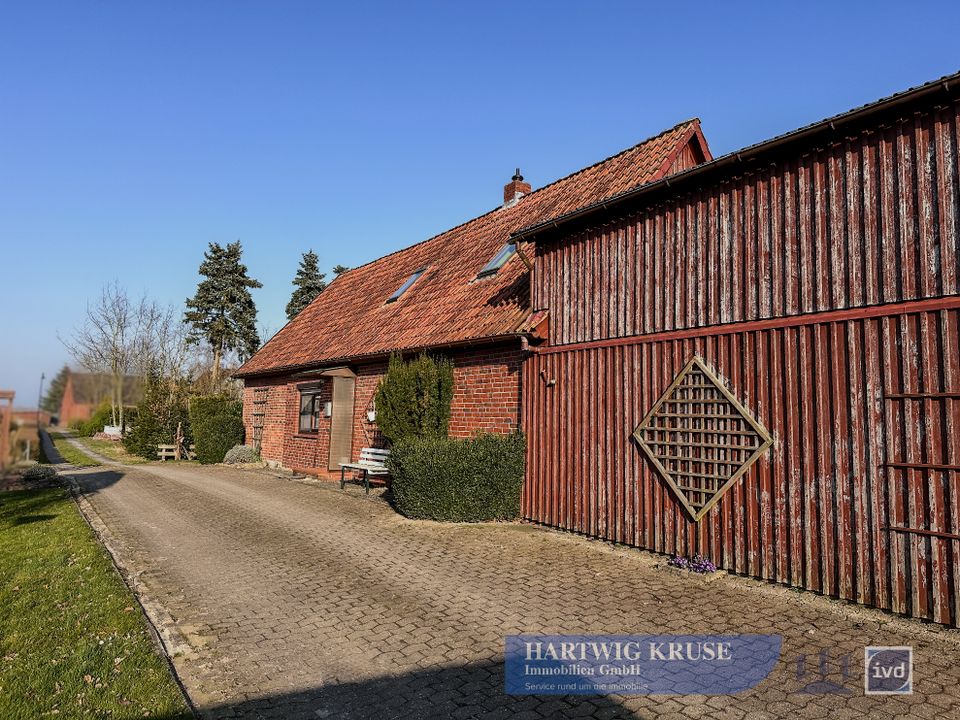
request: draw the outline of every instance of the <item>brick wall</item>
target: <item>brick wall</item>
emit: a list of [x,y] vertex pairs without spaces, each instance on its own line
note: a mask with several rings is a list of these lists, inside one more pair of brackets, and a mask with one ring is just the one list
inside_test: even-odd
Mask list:
[[[454,395],[451,407],[450,436],[469,437],[480,431],[505,433],[519,427],[520,401],[520,368],[523,356],[516,342],[456,352],[448,354],[454,365]],[[299,405],[298,385],[304,382],[303,378],[282,377],[246,379],[244,393],[244,420],[248,439],[253,437],[253,401],[256,388],[265,388],[267,393],[261,451],[263,459],[277,461],[287,467],[302,470],[326,470],[329,445],[329,418],[321,418],[320,432],[314,435],[302,435],[297,432]],[[373,397],[387,366],[386,360],[351,367],[357,373],[354,404],[352,454],[356,460],[362,447],[382,446],[383,442],[376,424],[368,420],[368,411],[373,409]],[[331,384],[326,382],[323,402],[330,399]]]
[[58,414],[58,422],[60,426],[64,427],[77,420],[84,421],[89,420],[93,412],[93,405],[86,403],[77,403],[74,398],[72,377],[68,375],[63,394]]

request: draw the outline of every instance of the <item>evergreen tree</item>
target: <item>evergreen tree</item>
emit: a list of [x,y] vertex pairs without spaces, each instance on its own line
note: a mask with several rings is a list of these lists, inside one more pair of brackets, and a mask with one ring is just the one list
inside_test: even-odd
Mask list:
[[303,254],[293,283],[296,287],[286,308],[287,319],[291,320],[316,298],[326,288],[325,274],[319,272],[318,263],[318,256],[311,250]]
[[342,274],[350,270],[352,268],[339,264],[338,264],[333,267],[332,271],[337,278]]
[[377,424],[384,437],[392,443],[405,438],[447,438],[454,383],[452,362],[443,358],[436,358],[422,354],[406,362],[398,355],[391,356],[386,374],[378,387],[375,398]]
[[58,373],[51,380],[46,393],[41,404],[41,409],[56,415],[59,411],[68,376],[70,371],[68,366],[64,365]]
[[259,348],[259,337],[256,325],[256,308],[249,289],[263,287],[260,282],[247,276],[247,267],[241,263],[242,249],[240,240],[223,247],[216,243],[210,243],[199,269],[199,274],[205,278],[199,283],[194,297],[187,299],[184,320],[190,327],[188,339],[191,343],[207,342],[213,351],[213,384],[218,384],[223,355],[229,351],[236,351],[242,359],[249,358]]
[[156,459],[158,445],[173,443],[179,424],[188,438],[188,446],[190,427],[188,409],[189,385],[182,379],[174,379],[162,377],[155,364],[148,372],[145,379],[143,397],[137,408],[132,428],[123,437],[124,448],[129,452],[150,459]]

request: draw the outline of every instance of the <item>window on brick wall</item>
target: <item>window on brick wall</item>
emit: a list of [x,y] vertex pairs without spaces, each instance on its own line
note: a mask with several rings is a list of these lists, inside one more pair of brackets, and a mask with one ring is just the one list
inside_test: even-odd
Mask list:
[[320,417],[322,410],[322,405],[319,388],[311,388],[300,390],[300,409],[299,416],[298,431],[302,433],[314,433],[318,432],[320,423]]

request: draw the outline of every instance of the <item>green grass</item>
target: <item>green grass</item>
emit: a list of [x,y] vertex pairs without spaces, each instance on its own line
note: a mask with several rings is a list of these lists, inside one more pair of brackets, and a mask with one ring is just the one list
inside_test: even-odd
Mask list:
[[89,467],[101,465],[100,462],[89,456],[69,443],[65,435],[53,431],[50,435],[57,450],[67,463],[80,467]]
[[127,452],[121,443],[114,441],[83,437],[78,439],[82,444],[94,451],[113,460],[126,464],[144,464],[150,461],[142,457]]
[[76,718],[155,718],[185,720],[192,717],[166,663],[153,644],[141,611],[65,490],[51,489],[0,493],[0,719],[21,720],[43,717]]

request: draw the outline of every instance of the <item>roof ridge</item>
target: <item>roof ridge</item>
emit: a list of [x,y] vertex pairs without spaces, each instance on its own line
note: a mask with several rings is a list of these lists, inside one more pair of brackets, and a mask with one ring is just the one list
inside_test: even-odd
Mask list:
[[[550,182],[522,196],[513,208],[519,205],[540,192],[623,155],[675,131],[681,127],[693,123],[700,124],[700,118],[694,116],[663,130],[611,155]],[[427,243],[488,216],[505,208],[501,205],[424,239],[385,254],[353,268],[341,274],[341,276],[362,268],[408,250]]]
[[636,143],[605,158],[566,175],[538,188],[523,196],[518,203],[523,201],[539,192],[612,160],[675,131],[681,127],[693,123],[700,123],[700,118],[696,117],[692,117]]
[[[706,173],[730,163],[735,159],[739,162],[745,157],[766,151],[783,143],[797,141],[805,135],[829,128],[833,129],[835,124],[854,121],[865,114],[881,112],[901,102],[910,102],[939,86],[948,92],[954,82],[960,80],[960,70],[853,107],[849,109],[800,126],[773,136],[727,152],[699,165],[682,170],[667,177],[633,186],[604,200],[603,207],[648,190],[654,186],[682,182],[688,178]],[[592,202],[564,213],[523,227],[511,234],[511,238],[518,239],[533,234],[548,226],[597,209],[602,203]]]

